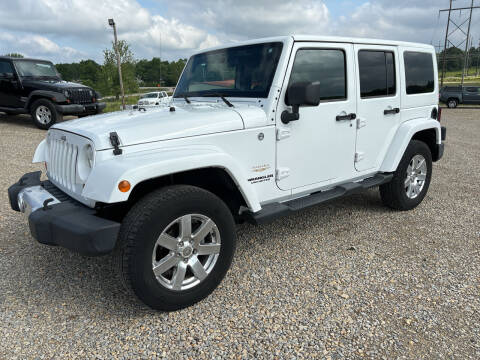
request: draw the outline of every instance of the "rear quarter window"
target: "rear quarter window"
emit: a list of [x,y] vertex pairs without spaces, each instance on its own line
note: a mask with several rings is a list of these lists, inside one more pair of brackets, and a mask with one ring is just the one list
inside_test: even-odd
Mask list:
[[434,72],[432,55],[431,53],[415,52],[408,51],[404,53],[405,76],[406,80],[406,93],[409,95],[426,93],[430,93],[434,91],[435,82],[434,79]]

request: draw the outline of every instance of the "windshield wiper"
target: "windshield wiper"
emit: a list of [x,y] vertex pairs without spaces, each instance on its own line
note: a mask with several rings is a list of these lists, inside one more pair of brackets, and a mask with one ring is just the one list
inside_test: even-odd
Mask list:
[[205,95],[203,95],[208,97],[212,96],[216,96],[221,98],[225,103],[228,107],[234,107],[234,105],[221,94],[219,93],[210,93]]
[[183,95],[183,97],[187,104],[191,104],[191,102],[186,95]]

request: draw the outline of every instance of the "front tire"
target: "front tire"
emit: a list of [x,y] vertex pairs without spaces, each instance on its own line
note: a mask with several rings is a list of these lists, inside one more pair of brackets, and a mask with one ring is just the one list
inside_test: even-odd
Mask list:
[[62,114],[58,113],[53,103],[46,99],[39,99],[34,102],[30,107],[31,115],[36,126],[41,129],[48,129],[54,124],[59,121],[61,121],[63,117]]
[[191,186],[178,185],[164,188],[147,195],[133,206],[123,221],[119,236],[119,242],[115,253],[117,270],[125,286],[147,305],[154,309],[165,311],[173,311],[187,307],[207,297],[219,285],[229,268],[234,254],[236,240],[235,227],[232,215],[225,203],[213,194],[205,190]]
[[392,179],[389,183],[380,186],[380,192],[383,204],[394,209],[403,211],[413,209],[421,203],[427,193],[431,179],[432,169],[432,157],[429,147],[423,142],[416,140],[412,140],[408,146],[396,170]]

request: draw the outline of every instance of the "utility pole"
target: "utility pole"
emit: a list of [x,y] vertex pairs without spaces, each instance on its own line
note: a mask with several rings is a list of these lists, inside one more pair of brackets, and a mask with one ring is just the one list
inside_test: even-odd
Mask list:
[[444,47],[443,57],[442,70],[441,83],[441,87],[443,87],[444,78],[446,67],[446,59],[447,45],[449,29],[452,7],[452,0],[449,0],[448,18],[445,36]]
[[124,110],[126,109],[125,102],[125,96],[123,82],[121,64],[121,60],[119,51],[118,46],[117,36],[116,25],[113,19],[108,19],[108,24],[113,27],[114,35],[114,49],[116,54],[119,79],[120,87],[122,99],[122,109]]
[[468,24],[468,28],[466,37],[467,37],[465,49],[464,68],[462,74],[462,78],[461,85],[463,88],[465,75],[468,65],[468,60],[469,46],[468,48],[470,37],[470,32],[472,15],[473,7],[474,0],[471,0],[470,14]]
[[[468,46],[470,34],[470,29],[473,9],[480,8],[480,6],[474,6],[474,0],[471,0],[471,5],[468,7],[464,7],[452,8],[452,4],[453,0],[449,0],[449,8],[440,10],[439,9],[439,13],[443,12],[448,11],[448,18],[445,37],[444,45],[443,64],[442,69],[441,86],[443,86],[444,77],[446,68],[446,53],[448,44],[452,45],[452,46],[457,48],[465,42],[466,42],[465,54],[464,61],[464,65],[462,73],[462,85],[463,85],[468,56]],[[461,11],[464,10],[470,10],[470,14],[468,20],[468,29],[466,33],[462,27],[467,21],[467,20],[464,21],[459,25],[452,20],[451,15],[452,11]],[[450,36],[457,31],[458,29],[466,38],[457,45],[453,44],[449,39]],[[449,30],[450,24],[454,24],[455,28],[451,33]]]
[[475,72],[475,76],[478,76],[479,75],[478,71],[480,60],[480,40],[478,41],[477,58],[477,67]]

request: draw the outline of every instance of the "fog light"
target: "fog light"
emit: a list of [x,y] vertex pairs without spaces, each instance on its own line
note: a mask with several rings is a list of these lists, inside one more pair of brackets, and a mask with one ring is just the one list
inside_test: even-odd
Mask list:
[[122,180],[118,185],[118,189],[122,192],[128,192],[130,190],[131,186],[129,182],[125,180]]
[[17,199],[18,207],[20,212],[24,213],[26,209],[26,204],[24,198],[23,193],[19,193]]

